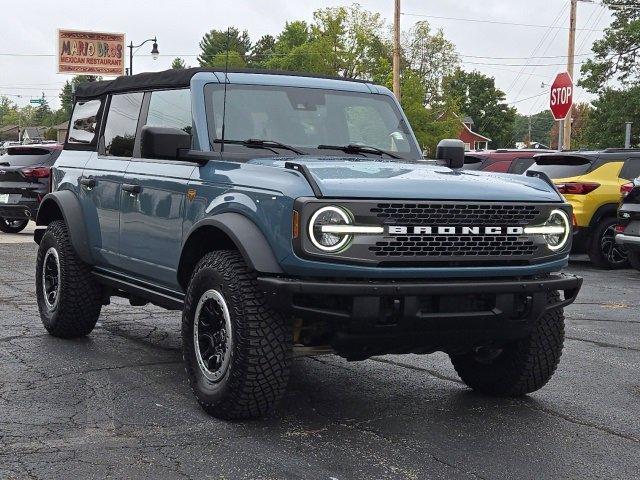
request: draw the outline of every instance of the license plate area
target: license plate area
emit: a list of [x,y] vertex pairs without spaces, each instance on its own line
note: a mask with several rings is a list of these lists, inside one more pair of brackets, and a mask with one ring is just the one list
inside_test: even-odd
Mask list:
[[15,204],[19,203],[23,195],[19,194],[0,194],[0,204]]

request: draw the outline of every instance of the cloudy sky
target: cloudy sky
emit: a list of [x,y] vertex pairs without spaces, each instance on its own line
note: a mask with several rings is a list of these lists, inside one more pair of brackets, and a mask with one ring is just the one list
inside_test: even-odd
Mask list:
[[[29,98],[45,95],[54,109],[59,105],[57,93],[68,76],[55,73],[56,34],[57,28],[121,32],[136,43],[157,35],[161,57],[154,62],[149,54],[150,45],[143,46],[134,59],[135,72],[167,69],[175,56],[182,56],[192,67],[197,65],[198,44],[203,34],[212,28],[224,29],[230,24],[248,30],[253,41],[265,34],[277,34],[287,20],[301,19],[310,20],[313,11],[319,8],[354,3],[341,0],[308,0],[304,2],[292,0],[115,0],[101,1],[55,0],[31,0],[29,9],[17,8],[4,11],[0,41],[0,95],[7,95],[19,104],[29,103]],[[547,107],[548,98],[540,83],[551,83],[556,73],[565,69],[568,30],[569,0],[402,0],[403,28],[409,28],[415,21],[428,20],[434,27],[442,28],[447,38],[456,45],[465,70],[475,69],[494,77],[499,87],[507,93],[507,99],[523,114],[535,113]],[[593,42],[612,19],[605,7],[580,1],[578,9],[578,32],[576,46],[576,71],[589,54]],[[393,0],[369,0],[358,2],[369,10],[380,12],[389,23],[392,18]],[[589,95],[578,90],[575,98],[579,101],[589,101]]]

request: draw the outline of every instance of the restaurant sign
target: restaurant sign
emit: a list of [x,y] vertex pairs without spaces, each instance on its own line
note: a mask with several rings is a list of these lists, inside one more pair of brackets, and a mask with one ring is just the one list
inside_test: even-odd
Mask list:
[[116,33],[90,32],[58,29],[58,73],[110,76],[117,76],[124,75],[125,55],[125,35]]

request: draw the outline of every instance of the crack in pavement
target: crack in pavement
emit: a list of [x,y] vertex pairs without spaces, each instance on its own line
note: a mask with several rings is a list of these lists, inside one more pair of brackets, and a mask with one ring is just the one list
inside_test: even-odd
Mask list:
[[629,351],[640,352],[640,348],[637,348],[612,344],[600,341],[592,340],[569,336],[565,335],[565,339],[587,343],[589,343],[600,347],[607,348],[619,349]]

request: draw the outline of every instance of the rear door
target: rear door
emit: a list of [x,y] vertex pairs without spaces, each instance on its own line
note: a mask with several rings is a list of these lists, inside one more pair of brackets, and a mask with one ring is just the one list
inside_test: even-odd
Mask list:
[[121,191],[123,178],[136,146],[136,132],[144,94],[140,92],[111,95],[108,103],[103,131],[98,144],[98,154],[92,157],[86,165],[81,180],[81,199],[83,206],[83,212],[92,251],[98,265],[108,267],[120,267],[120,213]]
[[[197,165],[178,161],[141,158],[138,150],[129,165],[124,180],[124,190],[121,195],[120,244],[124,262],[124,268],[148,281],[173,288],[177,286],[176,274],[182,245],[182,231],[188,181]],[[144,125],[177,128],[191,134],[192,125],[190,89],[179,89],[177,90],[161,90],[146,93],[140,127]]]

